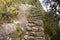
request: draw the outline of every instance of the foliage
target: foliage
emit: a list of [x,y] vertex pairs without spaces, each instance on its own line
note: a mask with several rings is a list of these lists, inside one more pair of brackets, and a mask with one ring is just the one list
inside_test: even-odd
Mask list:
[[23,32],[21,28],[20,29],[20,24],[13,22],[14,26],[15,25],[20,36],[22,36]]
[[[45,28],[44,32],[45,30],[45,35],[47,36],[48,35],[50,39],[51,40],[56,40],[57,36],[56,37],[57,33],[57,30],[58,24],[55,18],[51,12],[50,12],[46,14],[45,15],[45,16],[43,20],[44,24],[44,30]],[[48,37],[45,39],[47,40],[48,38]]]
[[18,13],[17,7],[16,9],[15,6],[13,4],[15,3],[14,0],[0,0],[0,20],[1,22],[0,23],[9,22],[11,22],[11,19],[14,19]]
[[16,19],[16,17],[19,12],[19,11],[16,6],[19,6],[17,5],[18,1],[16,0],[0,0],[0,24],[3,23],[12,23],[15,25],[18,31],[20,36],[23,34],[19,24],[13,23],[14,20],[15,17]]
[[[45,0],[45,4],[47,8],[49,5],[49,9],[46,10],[53,12],[51,13],[53,13],[53,17],[54,15],[56,19],[57,17],[59,22],[60,18],[60,8],[59,10],[60,6],[60,0]],[[58,18],[58,16],[59,16],[59,17]]]
[[[60,9],[59,9],[60,8],[60,0],[44,0],[45,1],[45,4],[48,7],[49,6],[50,9],[48,9],[49,12],[51,12],[52,16],[51,16],[51,19],[54,16],[54,19],[56,20],[55,22],[56,22],[56,24],[57,26],[56,27],[54,26],[57,29],[57,34],[56,34],[56,37],[57,39],[54,39],[54,40],[60,40],[60,29],[58,25],[60,20]],[[54,38],[53,36],[52,38]],[[53,39],[50,39],[53,40]],[[55,25],[55,23],[54,24]],[[50,5],[50,6],[49,5]]]
[[41,14],[41,16],[45,15],[44,12],[44,10],[43,10],[41,5],[39,1],[40,0],[20,0],[20,4],[27,4],[35,6],[37,9],[38,11],[39,9],[39,14]]

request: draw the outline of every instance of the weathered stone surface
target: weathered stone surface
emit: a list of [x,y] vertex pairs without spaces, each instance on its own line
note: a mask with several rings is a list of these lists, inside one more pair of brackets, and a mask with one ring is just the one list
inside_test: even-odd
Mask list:
[[11,33],[12,33],[17,30],[15,26],[13,24],[9,23],[10,24],[5,23],[1,25],[0,26],[0,37],[7,35]]
[[32,28],[28,26],[26,28],[27,31],[32,31]]
[[26,26],[27,30],[26,28],[26,32],[24,36],[25,40],[44,40],[44,32],[43,25],[43,21],[42,21],[40,16],[38,16],[35,14],[30,13],[30,15],[28,15],[27,20],[28,22]]
[[44,31],[43,27],[39,27],[39,31],[41,32]]
[[35,40],[44,40],[44,38],[42,37],[35,37]]
[[28,39],[29,36],[28,35],[24,35],[24,39]]
[[32,27],[35,26],[37,26],[33,23],[31,22],[26,25]]
[[14,32],[9,34],[2,37],[0,37],[0,40],[20,40],[20,39],[19,35],[17,31]]
[[15,25],[11,23],[4,23],[0,25],[0,40],[20,40],[20,36]]
[[32,27],[32,31],[38,31],[38,27]]
[[40,26],[44,25],[43,24],[42,20],[36,20],[38,21],[34,21],[35,24]]

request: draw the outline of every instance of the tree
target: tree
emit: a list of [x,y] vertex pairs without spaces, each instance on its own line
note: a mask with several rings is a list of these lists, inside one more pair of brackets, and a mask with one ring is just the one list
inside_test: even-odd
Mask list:
[[[45,31],[50,36],[50,40],[60,40],[59,35],[60,34],[60,31],[59,30],[60,28],[58,28],[59,20],[60,20],[60,10],[59,7],[60,7],[60,3],[59,4],[60,0],[44,0],[45,1],[45,4],[48,7],[49,6],[49,9],[47,9],[48,11],[47,14],[45,15],[45,22],[44,22],[45,24],[44,25],[45,25]],[[55,36],[54,33],[56,33]],[[50,30],[48,31],[48,30]],[[49,32],[49,31],[51,31]],[[54,31],[56,31],[54,32]],[[54,25],[54,26],[53,26]],[[52,29],[53,29],[53,30]],[[50,33],[51,33],[51,34]]]
[[[45,4],[48,8],[49,5],[49,7],[48,11],[51,11],[53,13],[53,17],[54,15],[57,21],[58,23],[60,19],[59,20],[60,16],[60,0],[46,0],[45,3]],[[57,19],[58,17],[58,21]]]
[[51,12],[48,13],[44,15],[46,16],[43,18],[44,26],[45,31],[44,29],[46,40],[57,40],[57,35],[56,37],[57,33],[57,28],[58,24],[56,20],[55,19],[55,18]]

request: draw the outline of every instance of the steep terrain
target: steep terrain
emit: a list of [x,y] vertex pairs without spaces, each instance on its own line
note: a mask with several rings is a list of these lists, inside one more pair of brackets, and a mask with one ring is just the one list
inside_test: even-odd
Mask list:
[[15,6],[17,7],[19,11],[16,17],[17,18],[13,18],[15,19],[10,23],[5,23],[1,24],[0,29],[1,30],[0,33],[0,40],[45,40],[44,37],[44,31],[43,24],[42,17],[44,14],[44,12],[38,0],[31,0],[33,1],[27,0],[29,1],[25,0],[21,0],[20,3],[20,5]]

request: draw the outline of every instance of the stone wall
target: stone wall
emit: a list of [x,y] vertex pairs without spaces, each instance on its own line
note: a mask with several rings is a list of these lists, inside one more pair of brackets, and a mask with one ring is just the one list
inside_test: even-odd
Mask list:
[[40,18],[40,16],[36,17],[38,16],[34,17],[32,17],[28,18],[28,25],[27,23],[28,26],[26,28],[26,32],[24,36],[24,40],[44,40],[44,30],[42,26],[43,26],[42,21]]
[[32,5],[30,10],[31,11],[26,12],[26,14],[29,12],[29,16],[28,14],[26,17],[28,24],[27,22],[25,29],[26,27],[25,31],[26,30],[21,40],[45,40],[44,35],[43,22],[41,18],[42,18],[41,15],[36,8],[36,7],[33,6],[32,8]]

